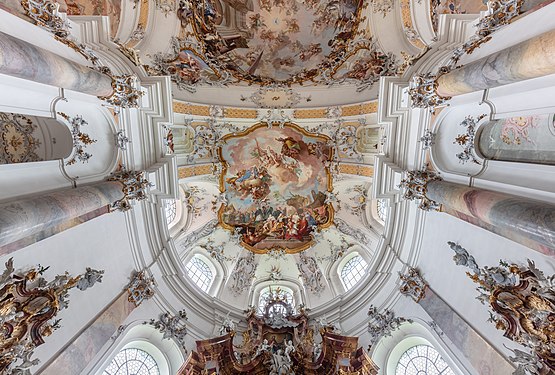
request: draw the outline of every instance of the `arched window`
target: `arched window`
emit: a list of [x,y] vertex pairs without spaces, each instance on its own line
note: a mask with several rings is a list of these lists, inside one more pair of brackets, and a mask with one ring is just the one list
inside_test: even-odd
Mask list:
[[356,255],[347,262],[343,267],[341,271],[341,278],[347,290],[351,289],[359,281],[360,281],[367,271],[368,265],[360,255]]
[[209,266],[201,259],[197,256],[193,256],[186,266],[187,274],[192,281],[201,289],[207,293],[214,279],[214,276]]
[[160,371],[158,365],[154,359],[150,354],[143,350],[135,348],[127,348],[120,351],[114,358],[106,369],[104,370],[103,375],[159,375]]
[[[281,287],[272,289],[269,287],[260,292],[258,303],[258,314],[263,315],[265,311],[266,307],[272,298],[278,297],[283,300],[288,304],[294,309],[295,304],[292,292],[289,290]],[[276,304],[273,311],[270,311],[270,317],[276,313],[285,314],[286,310],[285,306]]]
[[170,199],[166,200],[164,200],[164,206],[166,218],[166,222],[168,225],[173,222],[176,217],[177,209],[176,200]]
[[417,345],[411,347],[402,354],[397,364],[395,375],[426,375],[430,374],[445,375],[455,375],[455,374],[441,356],[436,349],[428,345]]

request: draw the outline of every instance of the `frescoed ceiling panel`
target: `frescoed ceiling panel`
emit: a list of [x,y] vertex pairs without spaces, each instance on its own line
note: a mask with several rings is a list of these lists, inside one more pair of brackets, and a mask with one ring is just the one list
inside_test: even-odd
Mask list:
[[[128,40],[120,40],[123,49],[134,48],[147,72],[152,75],[169,75],[178,88],[174,93],[176,99],[198,102],[192,98],[204,97],[207,104],[214,102],[225,105],[272,108],[268,103],[260,104],[253,96],[260,87],[292,88],[299,91],[300,101],[285,101],[279,108],[310,107],[312,89],[324,88],[329,101],[338,104],[355,104],[344,100],[367,90],[363,100],[374,100],[377,94],[376,84],[381,76],[394,76],[400,74],[403,61],[400,50],[414,56],[416,50],[406,39],[402,24],[394,17],[379,26],[392,29],[383,35],[400,35],[380,42],[373,34],[370,19],[374,19],[372,6],[361,0],[336,1],[332,0],[253,0],[245,1],[223,0],[181,0],[174,3],[170,1],[159,1],[148,9],[156,15],[150,18],[151,25],[138,25],[148,33],[133,33]],[[224,88],[233,86],[242,89],[228,91]],[[321,105],[319,97],[314,104]],[[170,4],[162,8],[161,3]]]

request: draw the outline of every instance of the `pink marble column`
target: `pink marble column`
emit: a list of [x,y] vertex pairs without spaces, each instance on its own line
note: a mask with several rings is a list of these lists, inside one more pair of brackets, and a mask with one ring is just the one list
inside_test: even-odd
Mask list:
[[81,331],[74,340],[69,343],[62,352],[58,355],[49,363],[40,368],[37,374],[80,374],[83,370],[99,352],[102,347],[106,344],[124,322],[129,315],[136,307],[134,303],[128,301],[127,291],[124,291],[103,311],[97,316],[95,320]]
[[0,203],[0,255],[4,255],[34,243],[80,223],[109,212],[111,204],[124,197],[123,184],[116,181],[108,181],[86,186],[61,190],[41,195]]
[[442,299],[429,288],[427,287],[425,296],[417,303],[424,309],[442,331],[462,353],[480,375],[487,375],[510,374],[514,372],[514,367],[485,339],[480,334]]
[[0,73],[53,86],[101,97],[110,97],[114,91],[111,77],[69,60],[51,52],[1,32],[0,33]]
[[466,186],[449,182],[436,180],[428,182],[426,186],[427,190],[426,194],[427,198],[442,205],[444,211],[454,216],[522,244],[546,255],[555,256],[555,205],[545,202],[499,192]]
[[500,86],[520,81],[548,75],[555,73],[555,29],[510,47],[442,75],[437,80],[437,94],[443,97],[450,97]]

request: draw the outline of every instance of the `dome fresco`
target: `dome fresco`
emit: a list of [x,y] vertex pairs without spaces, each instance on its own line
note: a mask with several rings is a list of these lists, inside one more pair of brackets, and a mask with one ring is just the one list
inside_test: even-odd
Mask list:
[[239,83],[282,86],[323,84],[328,85],[346,82],[371,85],[384,75],[396,75],[399,68],[399,61],[395,55],[379,47],[366,24],[368,18],[364,14],[369,5],[359,0],[352,0],[339,2],[334,0],[271,0],[257,1],[203,0],[181,0],[176,13],[180,20],[180,32],[172,37],[169,52],[159,51],[151,56],[147,69],[152,75],[170,75],[178,87],[191,91],[198,84],[227,84]]

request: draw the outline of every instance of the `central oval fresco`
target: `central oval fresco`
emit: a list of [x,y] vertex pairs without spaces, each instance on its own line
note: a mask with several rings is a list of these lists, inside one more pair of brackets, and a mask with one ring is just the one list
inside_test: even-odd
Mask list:
[[196,2],[196,6],[192,7],[193,28],[198,40],[202,42],[205,54],[218,60],[232,74],[242,80],[260,83],[268,82],[297,83],[312,79],[320,74],[320,70],[328,68],[333,65],[334,61],[342,58],[348,43],[355,37],[360,21],[362,0],[347,0],[343,1],[329,0],[261,0],[255,1],[205,0]]
[[332,180],[328,167],[334,151],[329,147],[329,137],[309,133],[293,124],[268,128],[266,124],[258,124],[241,133],[228,135],[222,140],[226,141],[219,150],[219,157],[223,167],[220,177],[220,190],[225,193],[226,202],[219,210],[220,224],[225,228],[238,232],[243,246],[256,253],[265,253],[273,249],[282,249],[289,253],[299,252],[310,247],[313,241],[313,232],[332,225],[333,219],[333,207],[327,202],[327,193],[332,191]]

